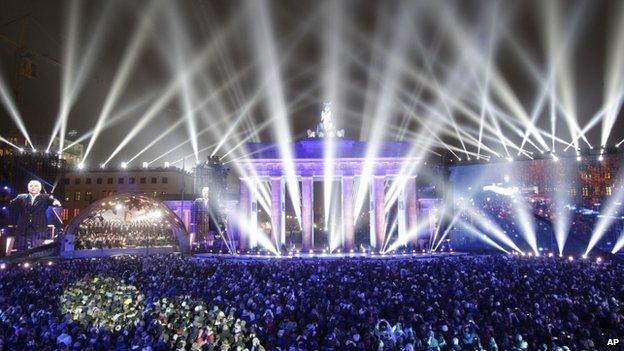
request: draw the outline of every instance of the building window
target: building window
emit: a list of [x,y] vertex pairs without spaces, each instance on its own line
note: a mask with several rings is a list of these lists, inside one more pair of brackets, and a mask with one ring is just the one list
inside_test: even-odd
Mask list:
[[77,191],[76,193],[75,191],[74,200],[76,201],[80,201],[81,199],[81,192]]
[[167,194],[164,190],[162,193],[161,191],[161,196],[165,196]]
[[133,177],[129,177],[129,184],[135,184],[135,178]]
[[157,193],[155,190],[152,194],[152,197],[155,198],[157,197]]
[[102,178],[97,178],[96,183],[98,184],[102,184]]
[[88,184],[92,184],[92,179],[90,178],[86,178],[85,183]]
[[69,214],[69,210],[67,209],[63,209],[62,214],[62,218],[64,221],[68,220]]
[[168,178],[166,177],[162,177],[161,179],[161,183],[163,184],[167,184],[168,182]]
[[146,184],[146,179],[145,177],[141,177],[140,180],[140,184]]
[[65,195],[65,201],[70,201],[71,197],[69,192],[66,192]]
[[68,178],[64,178],[64,183],[65,185],[69,185],[70,183],[70,179]]
[[80,178],[76,178],[75,180],[75,184],[81,184],[81,179]]
[[611,186],[607,186],[605,189],[605,193],[607,196],[611,196],[612,194],[612,188]]
[[582,195],[585,197],[589,196],[589,189],[587,187],[583,187],[582,191]]
[[124,184],[124,178],[118,178],[118,184]]
[[151,180],[151,184],[155,184],[157,183],[157,179],[156,177],[152,177]]
[[79,215],[80,211],[80,210],[79,208],[75,208],[74,210],[73,217],[75,217]]
[[89,202],[93,200],[93,195],[91,191],[86,191],[85,194],[85,201],[89,201]]
[[102,196],[103,198],[108,196],[108,191],[104,190],[102,192]]
[[107,184],[113,184],[113,178],[111,177],[110,176],[107,180]]

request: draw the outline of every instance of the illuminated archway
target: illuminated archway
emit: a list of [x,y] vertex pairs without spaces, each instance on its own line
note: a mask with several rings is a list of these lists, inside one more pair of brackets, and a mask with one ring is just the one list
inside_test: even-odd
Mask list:
[[91,205],[72,220],[66,229],[62,244],[62,251],[65,253],[78,250],[111,249],[132,251],[147,248],[169,248],[174,251],[190,252],[189,236],[182,221],[161,201],[140,194],[120,194],[101,199]]

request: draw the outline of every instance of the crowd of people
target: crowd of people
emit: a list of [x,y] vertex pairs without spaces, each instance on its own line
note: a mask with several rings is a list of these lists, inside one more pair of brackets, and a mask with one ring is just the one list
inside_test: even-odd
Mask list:
[[73,260],[8,267],[0,273],[0,349],[12,350],[329,350],[604,350],[609,339],[624,336],[624,313],[620,307],[624,297],[624,266],[615,262],[577,259],[573,261],[547,257],[531,258],[500,256],[462,256],[427,259],[383,259],[347,258],[330,260],[316,259],[243,259],[221,258],[200,259],[169,255],[145,257],[122,257]]
[[163,220],[148,219],[136,221],[102,221],[94,220],[85,224],[81,224],[77,231],[75,243],[75,249],[91,249],[135,247],[174,246],[178,244],[178,240],[174,235],[171,225]]

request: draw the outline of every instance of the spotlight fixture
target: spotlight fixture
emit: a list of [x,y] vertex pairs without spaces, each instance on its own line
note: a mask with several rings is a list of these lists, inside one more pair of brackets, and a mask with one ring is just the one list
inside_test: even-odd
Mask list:
[[143,162],[142,165],[142,167],[146,169],[147,168],[149,167],[149,163],[147,162]]
[[604,156],[601,154],[598,158],[598,160],[602,162],[604,160]]
[[602,258],[601,257],[597,257],[596,260],[597,263],[601,263],[602,262]]
[[124,169],[128,168],[127,167],[127,163],[126,162],[122,162],[121,164],[121,168]]
[[577,156],[576,159],[576,161],[581,162],[579,161],[583,161],[582,160],[581,156]]
[[105,168],[105,164],[100,164],[100,168],[103,169]]
[[164,162],[164,168],[169,168],[170,167],[170,163],[168,162]]
[[77,167],[79,170],[83,170],[85,167],[84,163],[82,162],[78,164]]

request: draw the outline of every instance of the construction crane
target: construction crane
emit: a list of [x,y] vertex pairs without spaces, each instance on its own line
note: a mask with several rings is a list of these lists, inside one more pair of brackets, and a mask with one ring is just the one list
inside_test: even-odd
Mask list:
[[56,66],[60,66],[60,61],[52,57],[46,53],[40,53],[25,45],[24,40],[27,30],[32,23],[44,30],[38,22],[32,16],[32,11],[25,14],[0,25],[0,29],[19,22],[18,40],[14,40],[5,35],[0,32],[0,40],[8,44],[13,49],[13,71],[11,77],[11,88],[13,92],[16,104],[19,108],[22,104],[23,100],[23,80],[26,78],[36,78],[37,74],[35,60],[40,59]]

